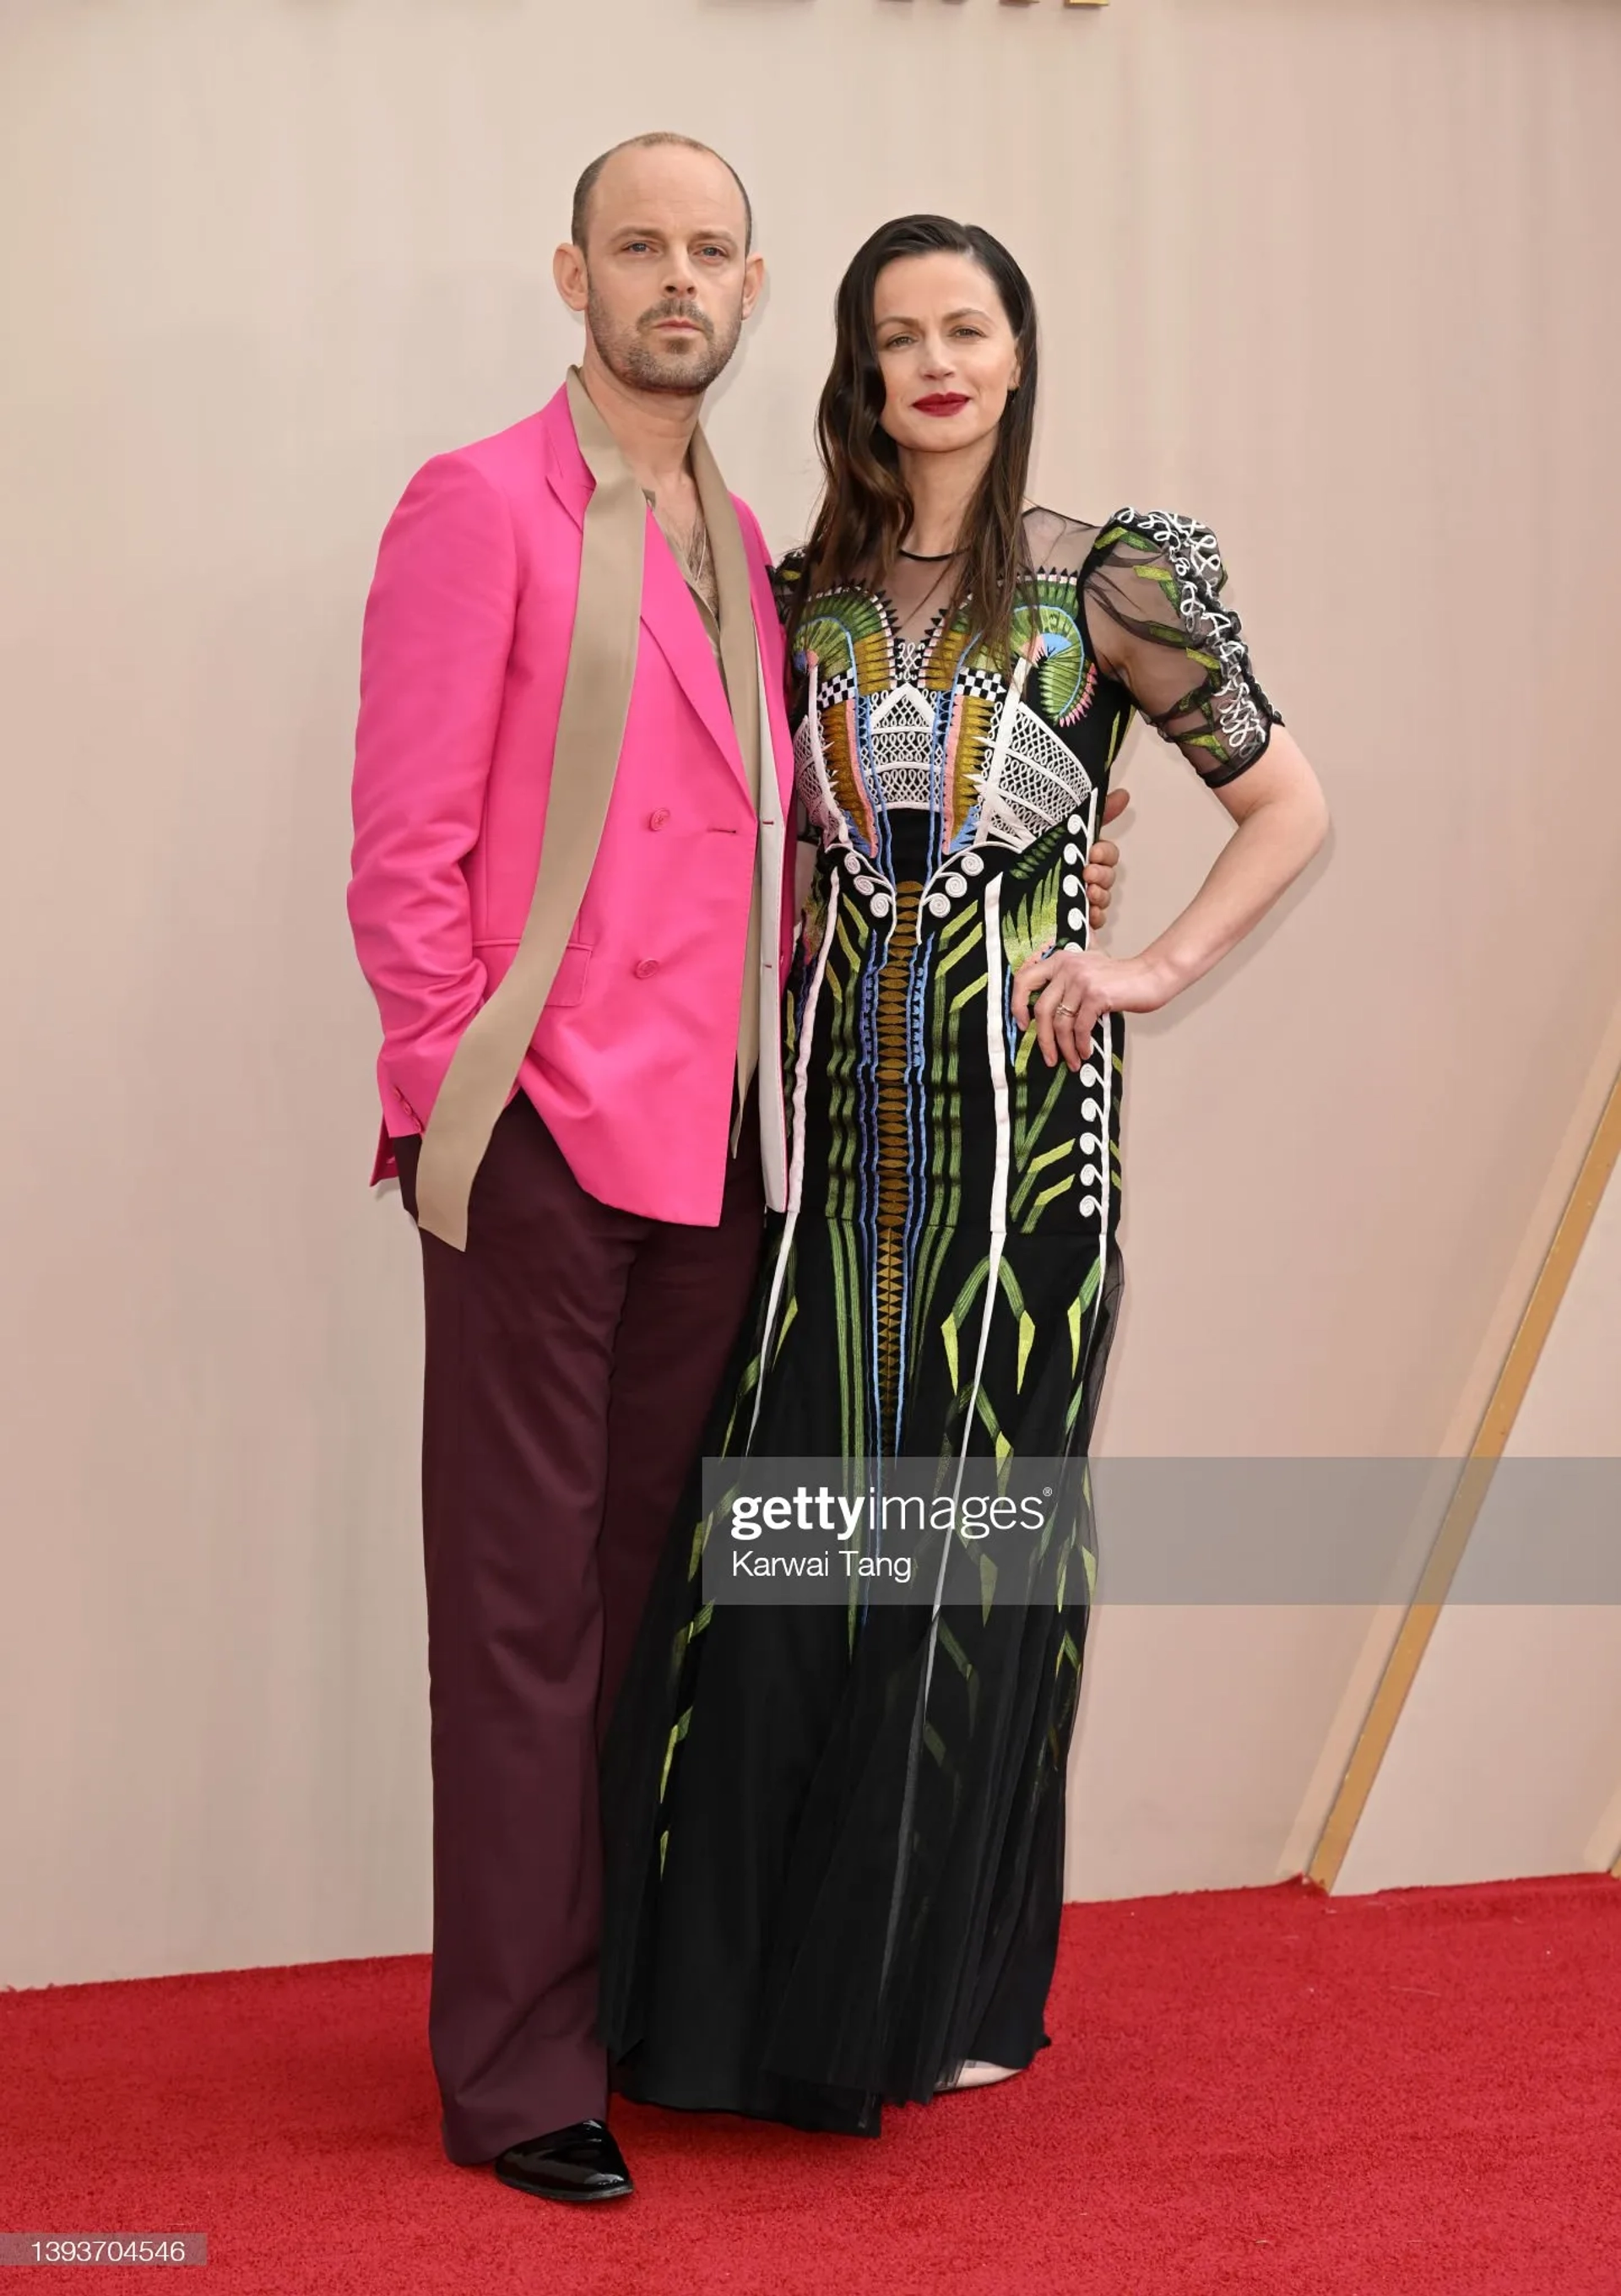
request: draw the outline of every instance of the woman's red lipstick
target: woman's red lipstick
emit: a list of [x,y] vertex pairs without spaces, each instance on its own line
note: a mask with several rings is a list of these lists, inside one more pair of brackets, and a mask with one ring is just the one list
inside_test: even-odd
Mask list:
[[946,416],[954,414],[970,403],[968,395],[943,393],[926,396],[913,402],[914,410],[932,416]]

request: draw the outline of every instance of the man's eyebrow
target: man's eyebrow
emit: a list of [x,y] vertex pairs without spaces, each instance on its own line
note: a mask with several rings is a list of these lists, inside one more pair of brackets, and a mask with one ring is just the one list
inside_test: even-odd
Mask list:
[[[613,238],[632,237],[644,237],[651,239],[664,239],[670,235],[663,226],[645,223],[627,222],[613,227],[610,234]],[[738,234],[728,226],[703,226],[687,236],[697,239],[724,241],[733,245],[738,244]]]

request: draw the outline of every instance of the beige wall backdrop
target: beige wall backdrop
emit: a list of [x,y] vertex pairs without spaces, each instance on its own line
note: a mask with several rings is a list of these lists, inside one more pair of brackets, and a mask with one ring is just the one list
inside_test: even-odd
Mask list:
[[[1101,11],[911,0],[10,0],[0,20],[1,469],[0,698],[5,768],[3,1480],[5,1596],[0,1982],[43,1981],[415,1948],[427,1940],[426,1742],[414,1472],[419,1341],[413,1244],[396,1201],[366,1196],[375,1025],[342,915],[358,617],[380,529],[412,469],[430,453],[520,417],[551,392],[576,340],[548,278],[575,172],[621,134],[670,124],[716,141],[749,179],[774,283],[711,422],[726,471],[782,543],[802,531],[813,484],[807,431],[840,265],[886,214],[930,206],[984,221],[1022,255],[1045,315],[1042,496],[1093,516],[1131,500],[1194,511],[1219,531],[1261,674],[1324,775],[1337,816],[1332,849],[1238,962],[1134,1035],[1127,1139],[1128,1308],[1103,1431],[1113,1452],[1365,1453],[1440,1448],[1489,1374],[1488,1334],[1621,982],[1621,788],[1610,719],[1621,463],[1611,422],[1621,15],[1607,0],[1119,0]],[[1115,1891],[1272,1879],[1328,1792],[1379,1624],[1353,1613],[1106,1613],[1098,1623],[1076,1777],[1072,1888]],[[1138,741],[1117,947],[1145,939],[1198,881],[1224,816],[1151,736]]]
[[[1528,1599],[1523,1607],[1454,1601],[1443,1609],[1338,1879],[1340,1890],[1607,1868],[1621,1851],[1621,1607],[1537,1602],[1543,1576],[1535,1525],[1505,1504],[1501,1487],[1488,1493],[1470,1543],[1509,1567]],[[1621,1459],[1621,1167],[1605,1191],[1506,1446],[1506,1459]]]

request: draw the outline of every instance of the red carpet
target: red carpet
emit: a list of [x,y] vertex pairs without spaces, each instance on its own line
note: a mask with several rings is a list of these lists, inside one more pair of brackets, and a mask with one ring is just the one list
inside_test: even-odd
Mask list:
[[[819,2139],[733,2122],[620,2109],[616,2120],[642,2187],[633,2202],[578,2214],[530,2201],[442,2159],[423,2032],[427,1964],[413,1958],[0,1994],[0,2229],[209,2234],[212,2263],[182,2285],[287,2296],[329,2291],[392,2296],[503,2296],[511,2291],[677,2296],[1098,2291],[1098,2296],[1621,2296],[1621,1883],[1596,1877],[1330,1900],[1297,1886],[1071,1907],[1049,2021],[1056,2045],[1017,2083],[894,2115],[882,2140]],[[155,2279],[150,2267],[95,2275],[102,2289]],[[70,2268],[17,2287],[87,2278]]]

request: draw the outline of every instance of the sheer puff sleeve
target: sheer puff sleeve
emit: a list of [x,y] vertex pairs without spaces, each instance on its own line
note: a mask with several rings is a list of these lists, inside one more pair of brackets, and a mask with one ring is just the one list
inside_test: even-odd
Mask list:
[[1219,788],[1261,758],[1281,716],[1256,679],[1237,615],[1221,601],[1227,573],[1211,530],[1175,512],[1120,510],[1098,533],[1083,586],[1092,644],[1101,666],[1125,685],[1142,717],[1181,749],[1208,786]]

